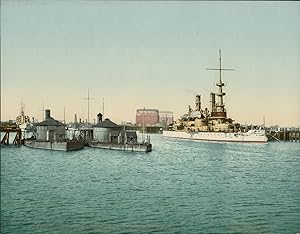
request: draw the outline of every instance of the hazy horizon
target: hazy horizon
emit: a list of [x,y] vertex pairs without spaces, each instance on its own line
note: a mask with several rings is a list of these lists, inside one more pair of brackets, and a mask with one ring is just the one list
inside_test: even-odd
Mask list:
[[218,67],[218,50],[222,49],[223,67],[236,69],[234,72],[223,72],[223,81],[228,85],[224,87],[226,108],[229,117],[241,123],[262,124],[265,116],[266,125],[300,126],[300,27],[300,2],[186,2],[86,1],[55,1],[51,2],[27,1],[1,1],[1,120],[15,119],[19,115],[21,102],[25,103],[25,113],[42,121],[43,107],[51,109],[51,115],[58,120],[63,120],[65,106],[67,121],[73,121],[75,112],[82,119],[87,119],[87,103],[85,99],[89,88],[91,99],[90,104],[90,123],[102,109],[102,100],[105,99],[105,116],[116,122],[126,121],[135,122],[136,109],[144,108],[156,108],[162,111],[173,111],[175,119],[187,112],[188,105],[194,106],[195,94],[201,94],[202,108],[210,108],[209,94],[216,91],[215,83],[218,78],[218,72],[206,71],[206,67]]

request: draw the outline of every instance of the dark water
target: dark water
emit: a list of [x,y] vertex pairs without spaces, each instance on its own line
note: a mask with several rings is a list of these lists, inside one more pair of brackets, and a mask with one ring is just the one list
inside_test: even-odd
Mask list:
[[148,154],[138,153],[128,153],[88,148],[77,152],[59,152],[24,148],[1,148],[1,233],[175,233],[295,233],[300,231],[300,143],[270,143],[266,145],[232,144],[181,141],[164,139],[159,135],[152,135],[154,151]]

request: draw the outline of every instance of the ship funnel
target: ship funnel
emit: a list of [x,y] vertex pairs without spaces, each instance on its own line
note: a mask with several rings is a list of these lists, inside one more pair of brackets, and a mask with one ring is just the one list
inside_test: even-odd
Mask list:
[[200,111],[201,109],[201,96],[200,95],[196,95],[196,102],[195,100],[196,111]]
[[216,93],[212,93],[210,94],[211,98],[211,112],[215,112],[216,110],[215,94]]
[[78,123],[77,120],[77,114],[75,114],[74,119],[74,123]]
[[100,124],[102,122],[102,118],[103,116],[100,112],[97,116],[97,124]]
[[49,119],[50,117],[50,111],[51,110],[47,109],[45,111],[45,119]]

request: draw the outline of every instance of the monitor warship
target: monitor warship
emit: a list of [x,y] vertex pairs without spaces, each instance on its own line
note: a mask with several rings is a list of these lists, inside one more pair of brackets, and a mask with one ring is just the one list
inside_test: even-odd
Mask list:
[[[206,141],[227,142],[256,143],[267,143],[267,137],[264,129],[253,129],[242,132],[239,124],[234,124],[232,119],[227,117],[227,113],[223,99],[226,93],[222,91],[225,85],[222,80],[221,73],[223,70],[231,71],[234,69],[224,69],[221,65],[221,50],[219,50],[219,68],[207,69],[208,70],[215,70],[219,71],[219,80],[216,84],[218,91],[210,94],[211,102],[211,112],[206,107],[203,111],[201,108],[201,96],[196,94],[195,111],[189,105],[188,113],[183,115],[173,124],[172,129],[163,132],[164,137]],[[216,100],[216,95],[217,97],[217,103]]]

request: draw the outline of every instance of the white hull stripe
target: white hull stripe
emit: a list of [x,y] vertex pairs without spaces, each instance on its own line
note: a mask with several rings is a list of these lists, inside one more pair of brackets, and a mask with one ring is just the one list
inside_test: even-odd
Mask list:
[[231,142],[252,143],[267,143],[267,138],[265,135],[265,131],[263,130],[251,130],[246,133],[232,133],[212,132],[208,132],[190,133],[184,132],[168,131],[164,131],[163,134],[164,137],[177,138],[181,139],[198,140],[206,141],[227,142]]

